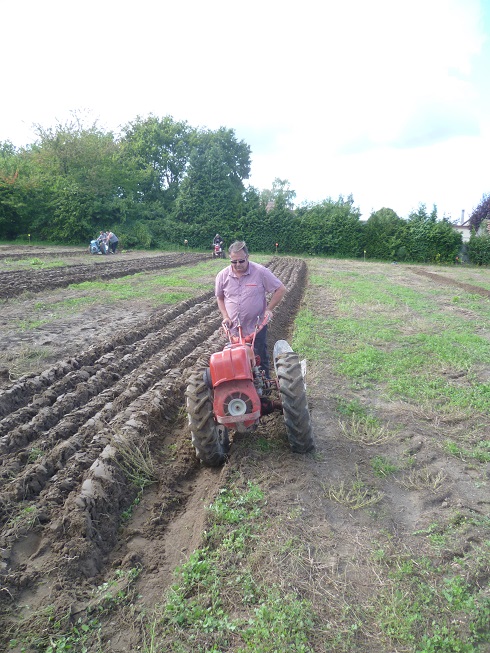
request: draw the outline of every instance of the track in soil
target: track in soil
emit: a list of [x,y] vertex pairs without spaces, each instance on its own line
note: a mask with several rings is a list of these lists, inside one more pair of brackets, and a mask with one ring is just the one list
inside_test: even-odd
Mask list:
[[43,258],[48,258],[80,256],[87,256],[87,248],[76,248],[72,249],[68,248],[59,248],[35,246],[31,246],[27,245],[23,246],[9,246],[0,246],[0,261],[13,261],[25,259],[28,257]]
[[457,281],[436,273],[429,272],[429,271],[411,266],[404,268],[415,274],[431,279],[432,281],[446,285],[453,285],[473,294],[478,294],[485,297],[490,297],[490,290],[471,284]]
[[194,264],[209,258],[209,254],[185,253],[173,253],[149,258],[133,259],[106,257],[98,263],[88,265],[84,264],[68,266],[64,268],[56,268],[36,271],[20,270],[0,272],[0,298],[10,298],[18,296],[27,291],[32,292],[38,292],[67,286],[88,281],[113,279],[138,273]]
[[[0,450],[2,461],[0,469],[0,571],[2,582],[0,608],[7,627],[13,619],[25,616],[20,607],[28,602],[32,611],[41,605],[47,593],[69,612],[74,601],[82,601],[84,578],[89,586],[94,577],[103,577],[109,559],[119,547],[122,516],[131,506],[137,490],[115,459],[118,452],[128,446],[137,449],[145,443],[162,462],[158,475],[158,516],[152,521],[152,529],[164,530],[189,499],[190,491],[184,487],[203,470],[194,455],[187,430],[176,430],[176,418],[183,411],[185,389],[189,375],[207,362],[209,355],[224,345],[219,329],[221,320],[212,291],[162,310],[136,328],[123,331],[110,341],[96,344],[76,357],[59,363],[37,376],[24,377],[0,394]],[[307,269],[304,261],[290,258],[275,258],[269,267],[286,284],[287,296],[276,310],[269,334],[270,343],[287,336],[305,288]],[[195,255],[165,256],[171,266],[197,259]],[[172,457],[168,457],[168,443],[172,443]]]

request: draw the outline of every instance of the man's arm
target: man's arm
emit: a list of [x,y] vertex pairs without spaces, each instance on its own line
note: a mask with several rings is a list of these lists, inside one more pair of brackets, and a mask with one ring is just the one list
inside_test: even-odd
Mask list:
[[218,297],[217,296],[217,300],[218,308],[221,314],[223,319],[223,323],[227,323],[228,327],[231,327],[232,323],[231,319],[228,315],[225,305],[224,298]]
[[275,307],[280,303],[284,296],[286,292],[286,288],[282,283],[281,286],[275,290],[270,300],[266,309],[266,314],[268,311],[271,315],[269,316],[272,317],[272,312]]

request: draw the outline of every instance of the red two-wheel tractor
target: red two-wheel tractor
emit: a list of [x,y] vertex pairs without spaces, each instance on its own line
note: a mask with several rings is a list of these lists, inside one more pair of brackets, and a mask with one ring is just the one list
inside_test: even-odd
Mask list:
[[276,410],[282,411],[291,448],[295,452],[304,453],[314,449],[312,430],[301,363],[298,356],[285,340],[276,341],[273,352],[275,378],[267,379],[260,365],[260,360],[254,354],[253,345],[257,334],[267,321],[263,321],[250,336],[244,337],[240,325],[238,329],[238,336],[233,336],[225,329],[229,341],[224,349],[211,355],[208,368],[203,372],[195,374],[190,378],[186,393],[186,404],[193,445],[198,458],[205,464],[213,467],[218,466],[225,461],[230,445],[228,430],[233,429],[240,432],[253,431],[258,425],[261,417]]

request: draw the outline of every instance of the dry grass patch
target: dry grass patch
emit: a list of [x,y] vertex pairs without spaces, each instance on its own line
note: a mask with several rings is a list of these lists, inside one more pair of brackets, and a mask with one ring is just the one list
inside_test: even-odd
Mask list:
[[323,485],[324,496],[329,499],[347,507],[352,510],[356,510],[372,506],[376,504],[382,499],[384,495],[380,490],[366,486],[357,472],[355,479],[349,482],[341,481],[336,485]]
[[157,480],[157,473],[156,466],[150,452],[150,448],[148,442],[144,440],[140,441],[137,445],[118,435],[113,435],[111,442],[115,450],[114,459],[129,481],[139,488],[143,488],[153,483]]
[[379,424],[377,420],[364,416],[352,415],[349,421],[339,420],[339,425],[342,432],[345,437],[354,442],[370,446],[382,444],[392,440],[396,437],[396,433],[384,426]]
[[440,490],[447,478],[445,474],[441,470],[435,471],[426,466],[419,469],[413,469],[400,478],[395,480],[402,486],[409,490],[430,490],[434,492]]
[[51,357],[53,353],[53,349],[46,347],[39,347],[27,344],[23,344],[16,352],[4,352],[0,354],[0,368],[5,368],[8,372],[9,381],[14,381],[25,375],[38,372],[42,367],[47,359]]

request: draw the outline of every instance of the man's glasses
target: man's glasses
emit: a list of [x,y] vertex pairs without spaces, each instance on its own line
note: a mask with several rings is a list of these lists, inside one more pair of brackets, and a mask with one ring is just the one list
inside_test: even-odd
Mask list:
[[233,265],[242,264],[247,261],[245,260],[247,259],[242,259],[238,260],[230,260],[230,263]]

